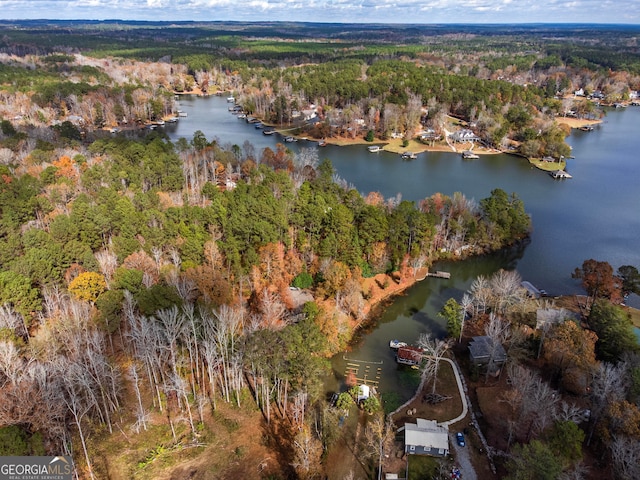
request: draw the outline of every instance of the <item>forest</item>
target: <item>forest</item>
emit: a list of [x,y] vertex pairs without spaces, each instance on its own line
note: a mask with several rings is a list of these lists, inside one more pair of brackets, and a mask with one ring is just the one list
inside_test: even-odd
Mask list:
[[[176,115],[175,94],[231,92],[246,111],[277,125],[295,124],[294,112],[316,104],[323,118],[309,130],[321,139],[336,127],[343,135],[413,136],[419,126],[441,130],[450,116],[470,124],[487,144],[498,146],[515,141],[526,156],[569,155],[564,130],[553,119],[569,110],[588,117],[598,114],[595,104],[585,98],[565,98],[576,89],[602,92],[607,102],[625,101],[640,85],[634,29],[598,28],[587,37],[582,28],[387,27],[301,24],[176,24],[42,21],[1,24],[0,61],[0,416],[0,455],[73,454],[81,478],[156,478],[181,455],[192,459],[225,441],[235,448],[210,466],[223,478],[322,478],[330,450],[339,446],[341,416],[356,405],[346,395],[333,407],[326,400],[321,378],[329,371],[328,358],[345,349],[364,326],[380,292],[396,291],[438,260],[481,255],[525,242],[533,225],[520,198],[497,188],[478,203],[459,192],[450,197],[437,193],[416,203],[354,190],[314,148],[294,153],[281,144],[258,152],[252,144],[228,145],[199,131],[174,143],[148,125]],[[588,293],[579,322],[564,311],[539,325],[534,312],[549,305],[527,297],[513,271],[477,279],[461,301],[452,300],[443,307],[451,341],[482,332],[509,348],[509,387],[500,403],[510,408],[501,425],[485,425],[499,437],[494,446],[500,476],[514,478],[591,478],[582,459],[614,465],[616,474],[632,478],[637,467],[640,367],[628,315],[620,305],[625,294],[638,291],[638,270],[628,265],[614,273],[609,265],[590,259],[574,272]],[[383,417],[399,405],[372,402],[365,407],[372,416],[360,449],[362,463],[373,478],[390,430]],[[260,449],[277,460],[259,462],[239,440],[247,418],[259,425]],[[469,379],[485,384],[495,372],[491,364],[484,372],[468,367]],[[531,476],[532,460],[550,469]],[[558,444],[567,447],[561,459],[551,460]],[[433,365],[425,359],[425,376],[434,374]],[[591,414],[586,424],[580,415],[588,405]]]
[[[23,453],[69,448],[69,436],[79,434],[89,475],[93,465],[84,440],[92,426],[102,425],[112,433],[128,381],[136,377],[138,428],[146,429],[150,410],[166,411],[173,432],[173,415],[186,415],[194,439],[205,407],[220,402],[242,403],[249,388],[268,419],[273,388],[278,388],[277,402],[285,405],[301,395],[312,405],[323,398],[319,382],[328,356],[345,348],[361,321],[368,292],[362,290],[360,279],[380,273],[417,269],[436,259],[441,248],[454,249],[466,245],[473,254],[494,250],[526,237],[531,223],[520,200],[498,189],[477,204],[461,195],[429,197],[418,203],[385,199],[375,192],[364,197],[338,179],[329,161],[319,162],[315,149],[295,154],[281,146],[254,159],[246,152],[239,157],[197,133],[192,141],[174,145],[155,132],[141,141],[116,138],[85,144],[59,134],[50,141],[25,137],[17,143],[34,140],[38,146],[20,164],[8,162],[2,166],[0,300],[2,304],[3,425],[19,426],[21,438],[29,432]],[[290,285],[313,293],[303,305],[292,298]],[[3,139],[10,143],[20,134],[5,120]],[[225,188],[232,176],[236,188]],[[126,371],[120,355],[128,357]]]

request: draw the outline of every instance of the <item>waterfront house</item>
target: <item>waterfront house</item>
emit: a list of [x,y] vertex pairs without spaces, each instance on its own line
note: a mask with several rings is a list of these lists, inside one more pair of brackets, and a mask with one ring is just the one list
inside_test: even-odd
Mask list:
[[438,134],[434,129],[428,128],[418,134],[419,139],[423,142],[427,142],[439,140],[441,139],[441,135]]
[[471,341],[469,345],[470,359],[473,365],[486,365],[492,362],[495,365],[501,365],[505,363],[507,358],[507,355],[503,347],[500,343],[494,344],[493,340],[488,336],[475,336]]
[[426,455],[438,457],[445,457],[449,454],[448,429],[447,425],[440,425],[434,420],[429,420],[417,418],[415,424],[411,423],[405,423],[404,427],[401,427],[398,432],[404,431],[405,447],[405,453],[420,455]]
[[480,139],[472,130],[468,129],[463,129],[452,133],[449,137],[452,141],[457,142],[474,142],[480,140]]

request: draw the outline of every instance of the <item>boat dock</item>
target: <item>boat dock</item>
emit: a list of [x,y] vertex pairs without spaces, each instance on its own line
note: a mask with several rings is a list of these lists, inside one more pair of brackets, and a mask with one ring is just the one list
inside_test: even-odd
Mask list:
[[432,277],[446,279],[450,279],[451,275],[450,272],[438,271],[434,272],[428,272],[427,275],[428,277]]
[[570,174],[563,170],[557,170],[549,173],[555,179],[571,179],[572,177]]
[[382,361],[378,362],[371,362],[353,359],[349,359],[343,356],[343,359],[347,362],[345,370],[345,378],[354,378],[358,384],[363,384],[375,387],[378,387],[382,371]]

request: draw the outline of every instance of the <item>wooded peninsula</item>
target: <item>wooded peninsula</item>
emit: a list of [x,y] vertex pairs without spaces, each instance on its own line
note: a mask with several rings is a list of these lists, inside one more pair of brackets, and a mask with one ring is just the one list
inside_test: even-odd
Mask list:
[[[559,118],[593,122],[604,116],[603,106],[634,105],[640,89],[639,28],[616,26],[403,26],[285,23],[43,21],[0,21],[0,448],[0,455],[72,455],[80,478],[259,478],[263,479],[378,478],[396,442],[392,413],[400,404],[377,394],[361,400],[357,384],[329,399],[322,380],[330,370],[329,358],[346,349],[367,320],[372,307],[423,277],[434,262],[482,255],[525,242],[533,226],[521,199],[498,188],[478,203],[459,192],[450,196],[435,194],[416,202],[355,191],[313,147],[294,152],[282,144],[259,151],[249,142],[237,146],[199,131],[174,143],[157,126],[180,119],[178,95],[225,95],[236,112],[278,129],[323,141],[395,142],[403,149],[444,146],[509,152],[559,165],[572,152],[564,140],[571,130]],[[640,461],[640,357],[628,313],[621,304],[627,294],[640,292],[640,273],[628,264],[615,271],[607,263],[588,260],[574,272],[588,293],[578,304],[565,299],[562,308],[524,288],[517,273],[500,271],[493,278],[478,278],[464,297],[441,306],[449,339],[421,339],[418,375],[435,390],[441,367],[432,360],[446,354],[458,362],[470,387],[472,408],[486,413],[468,439],[476,445],[471,461],[482,478],[548,479],[634,478]],[[454,458],[426,458],[417,462],[407,478],[450,478]],[[506,348],[507,360],[499,363],[496,348],[485,365],[470,363],[466,346],[478,335]],[[488,382],[500,383],[499,409],[492,410],[481,392]],[[332,459],[351,441],[353,450],[338,478]]]

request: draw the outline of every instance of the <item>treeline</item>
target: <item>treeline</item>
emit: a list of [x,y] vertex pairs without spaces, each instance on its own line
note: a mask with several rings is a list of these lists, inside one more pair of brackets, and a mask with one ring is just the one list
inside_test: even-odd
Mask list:
[[436,248],[448,247],[449,252],[464,246],[478,252],[500,248],[526,235],[530,224],[521,201],[498,189],[477,204],[458,193],[451,198],[437,194],[419,203],[382,199],[377,193],[364,196],[333,181],[335,172],[327,160],[319,165],[316,151],[306,150],[296,155],[279,145],[275,152],[266,148],[258,159],[248,145],[244,152],[225,150],[196,134],[193,142],[181,151],[158,135],[151,135],[141,142],[119,138],[95,141],[83,154],[57,156],[56,151],[42,152],[35,149],[25,161],[36,174],[15,174],[18,164],[3,165],[1,233],[4,247],[1,261],[8,271],[27,277],[34,286],[63,283],[66,270],[73,265],[95,271],[96,261],[87,259],[100,249],[112,253],[119,263],[140,251],[149,256],[157,249],[177,254],[183,270],[204,264],[206,244],[213,242],[220,251],[227,281],[233,281],[260,265],[260,251],[269,245],[280,245],[308,261],[305,269],[312,268],[311,258],[327,258],[370,274],[398,269],[406,257],[429,259]]
[[[103,46],[110,27],[89,25],[83,31],[90,40],[79,50],[75,31],[69,36],[62,30],[47,31],[69,46],[27,52],[23,51],[24,42],[41,40],[39,30],[6,33],[2,60],[4,88],[13,94],[5,96],[0,115],[36,126],[52,125],[70,118],[84,131],[108,127],[129,128],[176,114],[172,92],[198,91],[205,94],[231,90],[246,112],[278,125],[302,126],[300,112],[313,107],[320,119],[306,134],[320,138],[335,135],[364,137],[369,131],[383,139],[400,134],[409,139],[426,126],[441,136],[448,127],[449,114],[467,123],[486,145],[503,149],[516,142],[524,156],[566,158],[570,153],[563,137],[568,133],[555,126],[555,117],[569,113],[594,118],[598,115],[590,101],[560,99],[581,88],[586,92],[601,91],[607,103],[628,100],[630,89],[640,88],[640,80],[632,67],[633,55],[626,55],[625,71],[605,72],[595,57],[612,60],[623,54],[609,54],[609,43],[593,47],[591,59],[584,63],[577,31],[575,43],[567,39],[558,46],[533,35],[535,41],[525,42],[526,34],[520,30],[495,33],[475,39],[457,38],[446,44],[433,35],[418,41],[412,28],[405,31],[412,41],[404,44],[389,39],[364,45],[325,38],[309,40],[305,35],[292,35],[293,42],[283,33],[268,39],[245,35],[268,27],[256,26],[245,34],[194,26],[192,39],[186,39],[189,28],[176,28],[166,32],[140,25],[113,34],[114,49]],[[184,39],[186,46],[176,46],[176,39]],[[147,51],[141,39],[154,45]]]

